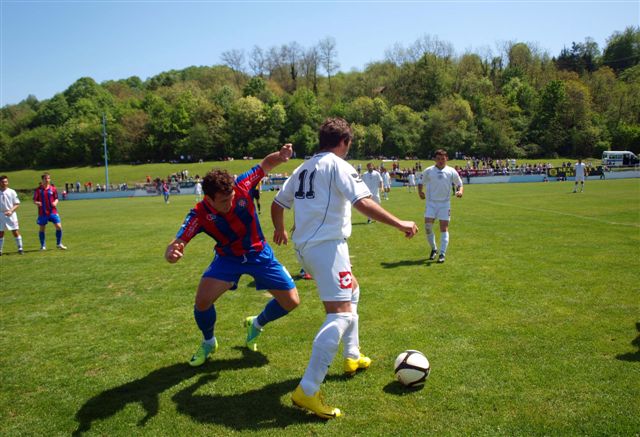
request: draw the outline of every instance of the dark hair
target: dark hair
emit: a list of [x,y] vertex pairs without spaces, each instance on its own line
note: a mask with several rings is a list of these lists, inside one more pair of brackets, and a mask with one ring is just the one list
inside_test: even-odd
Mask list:
[[213,169],[205,175],[202,181],[202,187],[204,194],[209,196],[213,201],[216,193],[229,194],[233,191],[234,179],[226,170],[218,169]]
[[351,141],[353,137],[349,123],[345,120],[338,117],[326,119],[319,129],[319,146],[321,150],[326,149],[331,149],[337,147],[339,143],[343,140],[347,142]]
[[5,175],[1,175],[0,177],[0,181],[7,179],[9,178]]
[[437,149],[434,154],[434,157],[440,155],[441,155],[448,158],[448,155],[446,150],[444,149]]

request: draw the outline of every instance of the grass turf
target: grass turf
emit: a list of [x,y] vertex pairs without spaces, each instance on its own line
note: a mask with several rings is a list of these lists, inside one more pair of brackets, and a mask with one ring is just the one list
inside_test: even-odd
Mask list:
[[[452,199],[451,241],[445,264],[426,263],[428,252],[422,224],[423,201],[399,188],[382,204],[398,216],[419,222],[421,231],[412,241],[379,222],[371,225],[356,211],[350,247],[354,272],[361,283],[360,326],[362,350],[374,360],[370,369],[351,378],[342,377],[340,353],[333,364],[323,388],[328,402],[343,409],[346,417],[327,423],[292,407],[289,397],[306,367],[313,338],[324,317],[312,281],[297,281],[302,304],[288,316],[267,326],[255,354],[243,348],[242,319],[261,310],[269,296],[252,288],[251,278],[244,277],[238,290],[226,293],[217,303],[219,352],[200,368],[192,369],[185,363],[200,341],[192,315],[193,296],[201,273],[211,260],[212,240],[201,234],[187,248],[184,260],[172,266],[161,257],[193,202],[192,196],[173,196],[168,206],[159,198],[72,201],[60,203],[67,252],[54,250],[54,229],[48,226],[48,252],[39,252],[34,208],[26,199],[18,211],[27,253],[18,257],[11,233],[5,233],[4,255],[0,259],[0,376],[0,435],[279,435],[587,435],[635,435],[640,428],[640,376],[638,271],[640,250],[640,184],[638,180],[587,181],[585,193],[571,194],[573,183],[467,185],[464,199]],[[429,357],[433,370],[423,390],[407,390],[393,381],[392,368],[396,355],[406,349],[419,349]],[[299,269],[291,247],[275,247],[276,255],[293,273]],[[267,211],[274,193],[263,193],[262,226],[269,241],[273,230]]]

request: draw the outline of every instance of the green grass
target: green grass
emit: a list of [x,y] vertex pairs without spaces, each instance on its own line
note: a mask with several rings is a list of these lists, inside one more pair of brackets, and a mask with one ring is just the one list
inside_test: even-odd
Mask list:
[[[573,183],[467,185],[464,199],[452,199],[451,239],[446,264],[425,263],[428,252],[423,230],[411,241],[383,224],[365,225],[366,219],[356,212],[350,247],[354,272],[361,283],[360,326],[362,350],[374,360],[371,369],[348,380],[341,376],[341,355],[334,361],[323,389],[329,402],[345,411],[345,417],[327,423],[292,408],[289,397],[306,367],[313,339],[324,317],[312,281],[297,281],[302,305],[288,316],[266,327],[256,354],[243,349],[242,318],[259,312],[269,298],[251,287],[251,278],[244,278],[238,290],[224,295],[217,303],[219,352],[200,369],[190,369],[185,362],[198,346],[199,334],[192,318],[193,295],[203,269],[210,263],[212,241],[201,234],[187,248],[184,260],[173,266],[164,261],[162,254],[192,204],[193,196],[173,196],[166,206],[159,197],[62,202],[60,208],[68,251],[39,252],[34,207],[26,203],[18,210],[27,254],[17,257],[12,236],[6,234],[5,255],[0,258],[0,435],[207,435],[307,436],[311,435],[637,435],[640,425],[640,380],[638,262],[640,258],[640,180],[587,181],[585,194],[570,194]],[[409,348],[423,351],[431,360],[432,372],[423,390],[407,391],[393,381],[392,366],[397,353]],[[383,205],[399,216],[422,223],[424,204],[416,195],[397,188]],[[291,247],[275,247],[276,255],[293,273],[299,269]],[[263,228],[270,241],[273,229],[267,212],[262,213]],[[274,193],[263,194],[263,211],[267,211]],[[48,227],[48,247],[53,248],[54,228]]]
[[[169,175],[187,170],[191,176],[198,175],[202,176],[213,167],[224,168],[228,169],[230,173],[240,174],[262,160],[256,159],[252,160],[237,160],[226,162],[212,162],[181,164],[158,163],[134,166],[130,165],[109,165],[109,178],[110,184],[117,185],[125,182],[131,186],[137,183],[143,183],[148,175],[153,179],[158,178],[165,178]],[[59,187],[64,187],[66,183],[73,183],[79,181],[83,184],[88,181],[92,181],[94,188],[96,183],[105,184],[105,167],[73,167],[64,169],[23,170],[2,173],[8,175],[11,187],[16,190],[26,191],[35,189],[43,172],[48,171],[52,176],[52,182]],[[280,166],[273,172],[290,174],[303,161],[299,159],[294,159]],[[528,160],[518,160],[518,165],[525,163],[550,162],[555,166],[559,166],[566,159],[558,159]],[[413,168],[417,161],[409,160],[399,160],[400,168]],[[359,162],[365,170],[368,160],[351,160],[350,163],[355,167]],[[449,165],[453,166],[457,165],[464,166],[466,161],[458,160],[450,160]],[[424,168],[434,163],[430,160],[419,160]],[[594,165],[599,165],[600,160],[593,157],[592,161]],[[377,165],[381,164],[379,160],[372,160]],[[389,162],[386,167],[391,167]],[[571,161],[567,157],[566,161]]]

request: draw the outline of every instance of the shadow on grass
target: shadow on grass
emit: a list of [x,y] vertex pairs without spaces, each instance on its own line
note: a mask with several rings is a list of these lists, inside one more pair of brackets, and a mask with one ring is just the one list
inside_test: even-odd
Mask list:
[[171,399],[176,403],[178,412],[191,416],[195,420],[202,423],[223,425],[236,431],[258,430],[268,428],[284,428],[292,424],[311,423],[322,423],[326,421],[303,411],[293,406],[288,395],[283,404],[280,398],[284,395],[292,393],[299,382],[299,378],[291,379],[266,385],[258,389],[232,395],[194,394],[198,389],[217,379],[219,375],[207,374],[199,378],[197,382],[175,394]]
[[217,378],[219,372],[226,370],[233,370],[262,367],[268,363],[266,356],[258,352],[252,352],[246,348],[235,347],[243,353],[242,358],[223,360],[209,360],[202,366],[194,368],[185,363],[179,363],[155,370],[144,377],[105,391],[90,399],[76,412],[76,419],[79,423],[77,430],[72,435],[77,436],[90,430],[93,421],[109,418],[125,408],[128,404],[140,403],[146,412],[145,416],[138,422],[138,426],[143,426],[159,412],[159,395],[166,390],[198,374]]
[[410,394],[415,392],[420,391],[424,388],[424,384],[412,387],[408,387],[404,385],[397,381],[392,381],[383,388],[383,391],[388,394],[396,395],[397,396],[402,396]]
[[392,268],[402,267],[409,266],[424,266],[429,267],[434,261],[432,262],[427,259],[419,259],[417,260],[404,260],[396,262],[382,262],[381,265],[382,267],[387,269]]
[[[640,362],[640,334],[630,343],[634,346],[638,348],[638,351],[618,355],[615,357],[619,360],[628,361]],[[636,322],[636,330],[640,333],[640,322]]]

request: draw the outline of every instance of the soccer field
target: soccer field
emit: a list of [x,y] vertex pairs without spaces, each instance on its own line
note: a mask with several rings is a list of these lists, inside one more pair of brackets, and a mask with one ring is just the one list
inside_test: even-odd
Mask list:
[[[342,408],[346,416],[328,423],[291,406],[290,397],[307,365],[314,336],[325,317],[312,281],[297,281],[302,304],[290,315],[267,326],[254,353],[244,348],[243,318],[259,313],[269,296],[254,289],[251,278],[244,277],[237,291],[227,293],[217,302],[219,351],[201,368],[191,369],[186,361],[199,345],[200,334],[193,321],[193,296],[201,274],[212,258],[213,241],[203,234],[192,240],[181,263],[169,265],[162,255],[194,201],[193,196],[173,196],[168,206],[159,197],[60,202],[66,252],[54,250],[54,228],[48,225],[47,252],[39,252],[35,208],[26,198],[18,211],[26,254],[18,257],[11,233],[5,233],[4,254],[0,259],[0,376],[0,435],[167,435],[216,436],[240,434],[282,436],[321,435],[637,435],[640,430],[640,179],[587,181],[585,193],[572,194],[573,183],[467,185],[463,199],[452,199],[451,239],[445,264],[429,263],[423,223],[424,200],[399,188],[382,204],[399,217],[417,221],[421,231],[412,241],[382,223],[366,224],[366,219],[354,210],[350,248],[354,272],[361,284],[360,329],[362,351],[373,359],[372,368],[351,378],[343,377],[340,351],[322,388],[328,404]],[[393,381],[393,359],[406,348],[424,351],[431,363],[431,374],[423,389],[410,391]],[[294,274],[299,268],[291,246],[273,247],[279,259]],[[262,227],[270,242],[273,231],[268,211],[274,193],[262,194]]]

